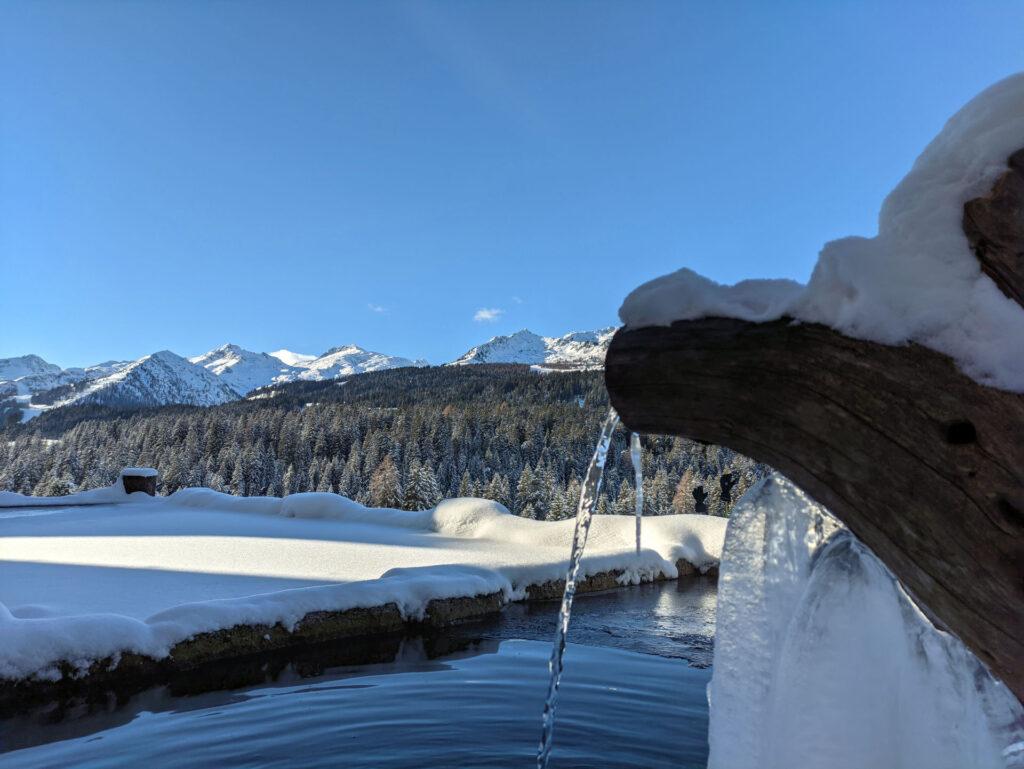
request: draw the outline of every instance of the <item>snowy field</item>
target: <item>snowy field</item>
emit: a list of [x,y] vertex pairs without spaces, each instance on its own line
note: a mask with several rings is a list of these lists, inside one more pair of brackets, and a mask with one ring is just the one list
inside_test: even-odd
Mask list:
[[[204,489],[186,489],[166,498],[128,497],[112,489],[90,492],[89,506],[13,507],[18,495],[3,494],[0,510],[0,678],[56,677],[54,663],[68,659],[84,669],[90,661],[129,650],[160,658],[176,643],[197,633],[249,623],[281,623],[290,628],[308,612],[376,606],[395,601],[407,618],[421,617],[428,600],[502,592],[508,601],[524,597],[526,586],[563,578],[575,521],[542,522],[512,516],[499,504],[479,499],[451,499],[423,512],[367,508],[334,494],[300,494],[283,498],[237,498]],[[727,521],[710,516],[680,515],[644,519],[644,551],[637,557],[631,516],[596,516],[583,566],[584,576],[618,568],[624,583],[676,575],[675,561],[681,557],[699,566],[718,563]]]

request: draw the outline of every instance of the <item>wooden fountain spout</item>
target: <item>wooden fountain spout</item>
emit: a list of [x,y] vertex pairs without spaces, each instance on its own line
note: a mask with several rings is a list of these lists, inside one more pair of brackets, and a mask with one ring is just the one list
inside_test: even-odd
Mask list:
[[[1024,702],[1024,395],[986,387],[963,374],[949,357],[918,345],[888,346],[847,337],[821,325],[708,318],[659,327],[619,330],[608,351],[605,374],[611,401],[629,430],[682,436],[727,446],[778,469],[838,516],[892,571],[936,620],[953,632]],[[1006,296],[1024,306],[1024,149],[1010,157],[1010,167],[987,196],[967,202],[962,227],[981,266]]]

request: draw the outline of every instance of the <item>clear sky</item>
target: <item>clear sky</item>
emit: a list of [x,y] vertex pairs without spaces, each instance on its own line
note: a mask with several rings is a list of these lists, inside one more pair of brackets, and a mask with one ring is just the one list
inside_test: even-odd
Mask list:
[[640,1],[394,2],[165,2],[5,0],[0,15],[0,357],[31,352],[66,366],[137,357],[165,347],[190,356],[230,340],[251,349],[317,352],[344,342],[439,363],[492,336],[525,327],[548,336],[613,324],[623,295],[647,279],[686,265],[719,281],[782,276],[806,280],[821,244],[839,236],[874,233],[879,203],[950,114],[986,85],[1024,67],[1024,2],[644,2]]

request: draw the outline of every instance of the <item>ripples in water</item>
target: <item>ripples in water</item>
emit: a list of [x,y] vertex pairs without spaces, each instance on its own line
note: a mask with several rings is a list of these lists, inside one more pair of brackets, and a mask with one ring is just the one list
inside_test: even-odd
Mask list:
[[[210,692],[181,681],[106,702],[59,704],[0,724],[0,767],[382,767],[515,767],[532,765],[536,747],[536,716],[544,697],[552,620],[558,604],[512,606],[499,620],[453,628],[442,637],[380,639],[380,663],[324,668],[324,651],[288,660],[249,660],[246,667],[225,668],[223,682],[235,680],[241,688]],[[680,657],[700,665],[710,660],[715,586],[699,582],[639,587],[580,598],[574,618],[552,767],[695,767],[707,764],[707,708],[705,689],[711,671],[685,664]]]

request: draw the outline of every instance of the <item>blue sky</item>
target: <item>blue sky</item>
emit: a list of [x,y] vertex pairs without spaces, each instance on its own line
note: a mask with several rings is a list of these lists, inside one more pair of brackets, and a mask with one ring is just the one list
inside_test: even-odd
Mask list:
[[525,327],[549,335],[612,324],[623,295],[644,280],[686,265],[719,281],[782,276],[806,280],[821,244],[839,236],[874,233],[879,203],[950,114],[984,86],[1024,67],[1024,4],[1017,2],[506,2],[8,2],[0,10],[0,356],[34,352],[65,366],[138,356],[165,348],[192,355],[230,340],[251,349],[317,352],[345,342],[441,363],[492,335]]

